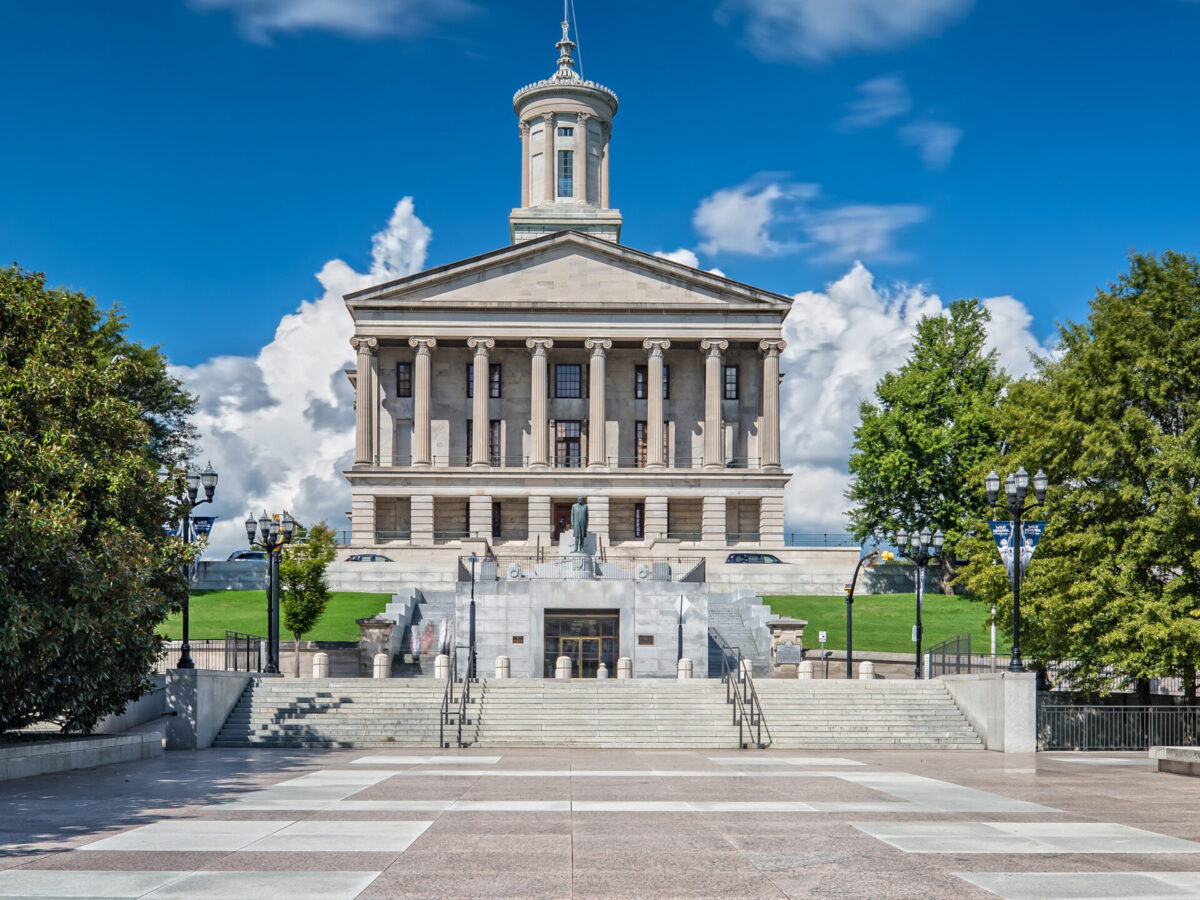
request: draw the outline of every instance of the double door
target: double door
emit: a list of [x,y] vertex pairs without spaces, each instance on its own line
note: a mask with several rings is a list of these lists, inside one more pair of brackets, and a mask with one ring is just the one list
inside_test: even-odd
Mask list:
[[618,653],[618,615],[610,614],[586,616],[547,614],[545,621],[545,677],[552,678],[557,657],[566,656],[572,660],[572,673],[574,677],[595,678],[601,661],[607,668],[610,676],[615,677],[615,670]]

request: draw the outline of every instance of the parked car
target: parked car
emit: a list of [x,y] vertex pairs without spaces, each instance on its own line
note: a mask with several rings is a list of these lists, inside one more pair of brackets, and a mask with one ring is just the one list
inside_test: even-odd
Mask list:
[[243,550],[241,551],[235,551],[227,557],[227,561],[243,561],[247,560],[254,561],[266,561],[266,551],[250,550]]
[[363,553],[350,556],[347,561],[352,562],[393,562],[390,558],[382,554],[368,553]]
[[753,563],[758,564],[762,563],[781,564],[782,562],[779,558],[774,555],[765,553],[730,553],[726,560],[727,563]]

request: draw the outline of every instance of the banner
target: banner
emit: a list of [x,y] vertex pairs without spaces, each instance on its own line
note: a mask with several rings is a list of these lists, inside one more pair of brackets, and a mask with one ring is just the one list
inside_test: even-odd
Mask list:
[[989,526],[1010,580],[1013,578],[1014,549],[1013,542],[1014,531],[1012,522],[1005,520],[1000,521],[989,521]]
[[1024,572],[1037,547],[1047,522],[1039,521],[1037,522],[1023,522],[1021,532],[1021,571]]
[[206,536],[210,533],[214,522],[217,516],[198,517],[194,516],[190,520],[192,524],[192,540]]

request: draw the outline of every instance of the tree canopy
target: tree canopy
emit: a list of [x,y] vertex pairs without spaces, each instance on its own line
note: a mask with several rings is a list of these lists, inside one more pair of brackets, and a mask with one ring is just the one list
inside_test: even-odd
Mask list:
[[849,463],[851,482],[845,496],[855,504],[849,518],[855,538],[885,540],[904,529],[941,529],[946,536],[942,570],[943,590],[947,589],[954,572],[958,546],[982,501],[981,489],[967,477],[983,459],[991,456],[998,442],[997,406],[1009,379],[998,367],[995,351],[986,351],[986,327],[991,315],[979,300],[966,299],[953,302],[945,315],[924,317],[918,324],[912,352],[900,370],[886,374],[875,389],[877,403],[862,402]]
[[187,423],[195,401],[169,373],[160,350],[128,341],[125,321],[116,309],[104,313],[83,293],[46,287],[44,276],[14,266],[0,269],[0,733],[42,720],[58,721],[67,731],[83,731],[145,692],[161,643],[154,631],[186,593],[181,542],[169,539],[163,526],[177,516],[176,501],[182,486],[177,480],[157,481],[159,466],[177,467],[186,457],[193,435]]
[[331,594],[325,581],[326,565],[336,557],[336,534],[323,522],[301,532],[296,540],[284,547],[280,563],[280,603],[283,626],[292,633],[295,646],[295,676],[299,677],[300,642],[304,634],[310,632],[324,612]]

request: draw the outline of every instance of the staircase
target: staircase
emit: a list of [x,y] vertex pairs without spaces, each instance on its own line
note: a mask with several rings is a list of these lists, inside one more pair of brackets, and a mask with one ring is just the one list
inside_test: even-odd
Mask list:
[[840,680],[755,679],[755,685],[772,738],[772,748],[844,749],[849,750],[886,749],[984,749],[983,744],[951,697],[945,686],[936,681]]
[[445,684],[428,679],[296,679],[264,678],[251,680],[213,743],[217,747],[261,746],[299,748],[438,746],[440,709]]
[[[447,619],[452,626],[455,622],[456,606],[452,595],[435,599],[424,599],[413,608],[410,628],[417,631],[419,637],[431,626],[434,635],[440,635],[440,623]],[[420,654],[417,661],[407,664],[394,659],[392,670],[394,678],[432,677],[434,660],[439,651],[435,646]],[[410,646],[410,633],[402,635],[405,648]]]
[[745,623],[740,609],[732,603],[710,600],[708,613],[709,641],[708,678],[720,678],[721,673],[720,647],[711,635],[714,631],[732,648],[740,649],[743,659],[750,660],[753,664],[753,673],[755,677],[768,677],[770,669],[770,658],[760,652],[750,629]]

